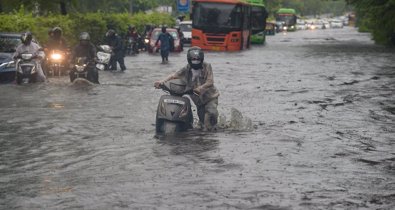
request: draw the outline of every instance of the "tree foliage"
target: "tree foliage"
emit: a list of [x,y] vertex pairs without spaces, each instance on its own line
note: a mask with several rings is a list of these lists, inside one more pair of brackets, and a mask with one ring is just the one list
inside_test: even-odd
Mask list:
[[67,15],[52,14],[45,16],[34,17],[31,13],[25,13],[23,6],[20,10],[10,14],[0,14],[0,19],[2,24],[0,24],[0,31],[9,32],[18,32],[31,31],[40,43],[45,43],[48,38],[48,31],[56,26],[60,26],[63,30],[64,37],[73,45],[78,41],[78,36],[80,33],[85,31],[90,33],[92,41],[96,44],[101,43],[106,32],[109,28],[114,29],[121,35],[125,32],[130,24],[132,24],[142,31],[142,30],[146,24],[165,25],[173,26],[175,23],[174,19],[168,14],[158,13],[147,14],[139,13],[132,15],[125,13],[86,13],[84,14],[78,13]]
[[130,12],[137,13],[143,11],[149,10],[157,7],[161,5],[169,5],[175,7],[177,1],[171,0],[0,0],[0,12],[12,12],[13,10],[18,9],[20,5],[24,5],[24,8],[34,13],[38,13],[41,15],[45,15],[50,13],[55,14],[61,14],[65,15],[69,13],[103,12],[108,12],[112,13],[119,12]]
[[357,22],[357,26],[362,30],[367,30],[372,32],[373,38],[376,42],[380,44],[391,45],[395,46],[395,0],[346,0],[351,4],[355,6],[356,13],[358,21]]
[[344,13],[348,8],[345,0],[330,1],[326,0],[266,0],[266,4],[268,9],[271,14],[274,14],[278,9],[283,7],[288,8],[292,8],[296,10],[298,14],[302,16],[309,15],[313,15],[315,16],[326,13],[331,13],[335,15],[340,15]]

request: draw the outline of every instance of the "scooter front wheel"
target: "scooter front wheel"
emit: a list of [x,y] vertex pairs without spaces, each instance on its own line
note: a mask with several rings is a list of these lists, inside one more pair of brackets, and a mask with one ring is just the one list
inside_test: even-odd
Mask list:
[[172,134],[176,133],[178,125],[177,127],[177,123],[168,121],[164,121],[162,127],[163,125],[163,129],[162,130],[164,134]]
[[17,71],[16,78],[16,82],[18,85],[22,84],[23,80],[23,76],[18,72]]

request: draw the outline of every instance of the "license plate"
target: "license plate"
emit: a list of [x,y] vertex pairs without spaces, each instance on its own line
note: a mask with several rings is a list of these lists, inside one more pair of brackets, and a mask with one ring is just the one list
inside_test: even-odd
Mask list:
[[219,51],[220,49],[220,47],[215,46],[211,48],[213,49],[211,50],[215,51]]
[[173,99],[164,99],[164,102],[167,103],[178,104],[183,105],[186,103],[184,101]]
[[100,70],[104,70],[105,66],[102,64],[96,64],[96,67]]

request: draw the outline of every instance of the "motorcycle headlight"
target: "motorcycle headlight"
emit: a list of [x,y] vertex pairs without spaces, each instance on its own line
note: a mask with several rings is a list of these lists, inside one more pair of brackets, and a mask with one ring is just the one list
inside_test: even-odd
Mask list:
[[144,41],[147,45],[149,43],[149,39],[145,39]]
[[62,55],[58,53],[53,53],[55,54],[51,54],[51,59],[55,60],[59,60],[62,59]]

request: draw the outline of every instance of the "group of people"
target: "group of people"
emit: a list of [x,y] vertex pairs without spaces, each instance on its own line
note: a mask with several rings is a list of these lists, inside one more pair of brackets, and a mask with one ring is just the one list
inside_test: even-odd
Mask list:
[[[158,88],[165,82],[172,79],[182,79],[187,82],[187,86],[193,88],[195,94],[189,95],[197,107],[197,111],[201,127],[206,130],[210,130],[214,129],[217,123],[218,113],[217,109],[219,93],[214,84],[213,73],[211,64],[204,62],[204,52],[198,47],[191,47],[187,53],[187,58],[188,64],[179,70],[167,76],[165,79],[154,82],[154,87]],[[83,31],[79,37],[79,43],[75,46],[71,55],[72,60],[78,57],[86,57],[91,60],[94,60],[96,56],[96,47],[91,43],[89,33]],[[116,69],[116,62],[119,62],[122,72],[126,69],[124,63],[120,38],[111,28],[106,35],[108,44],[112,47],[115,59],[112,60],[112,69]],[[22,35],[22,44],[18,46],[14,55],[15,60],[24,52],[31,53],[36,56],[39,56],[40,46],[32,41],[33,38],[31,32],[27,32]],[[62,37],[62,31],[59,27],[55,27],[51,32],[47,47],[61,49],[67,49],[66,41]],[[168,34],[164,26],[156,44],[161,41],[161,50],[162,62],[167,62],[170,48],[171,35]],[[45,81],[46,78],[39,61],[37,61],[38,71],[38,76],[40,81]],[[89,66],[88,74],[93,75],[93,78],[97,78],[96,83],[99,83],[98,78],[98,73],[94,65]]]
[[[79,36],[79,43],[73,47],[70,58],[65,59],[72,63],[77,57],[86,57],[90,62],[88,68],[88,74],[94,78],[95,78],[95,83],[99,83],[98,78],[98,73],[94,65],[94,61],[96,57],[97,50],[95,46],[91,41],[90,36],[88,32],[82,32]],[[48,68],[46,62],[43,62],[44,56],[39,56],[43,49],[43,48],[33,41],[33,37],[31,32],[26,32],[22,34],[21,39],[22,43],[17,47],[13,56],[16,60],[23,53],[31,53],[36,58],[34,61],[37,67],[37,81],[46,81],[46,76],[42,68]],[[114,30],[110,29],[106,34],[106,38],[105,42],[111,47],[113,53],[109,64],[110,70],[117,70],[117,62],[120,64],[121,71],[125,71],[126,67],[124,63],[123,47],[121,38],[116,34]],[[45,45],[45,52],[47,53],[54,50],[65,52],[69,51],[69,47],[66,40],[62,37],[62,29],[59,27],[55,27],[48,32],[49,37],[47,42]]]

